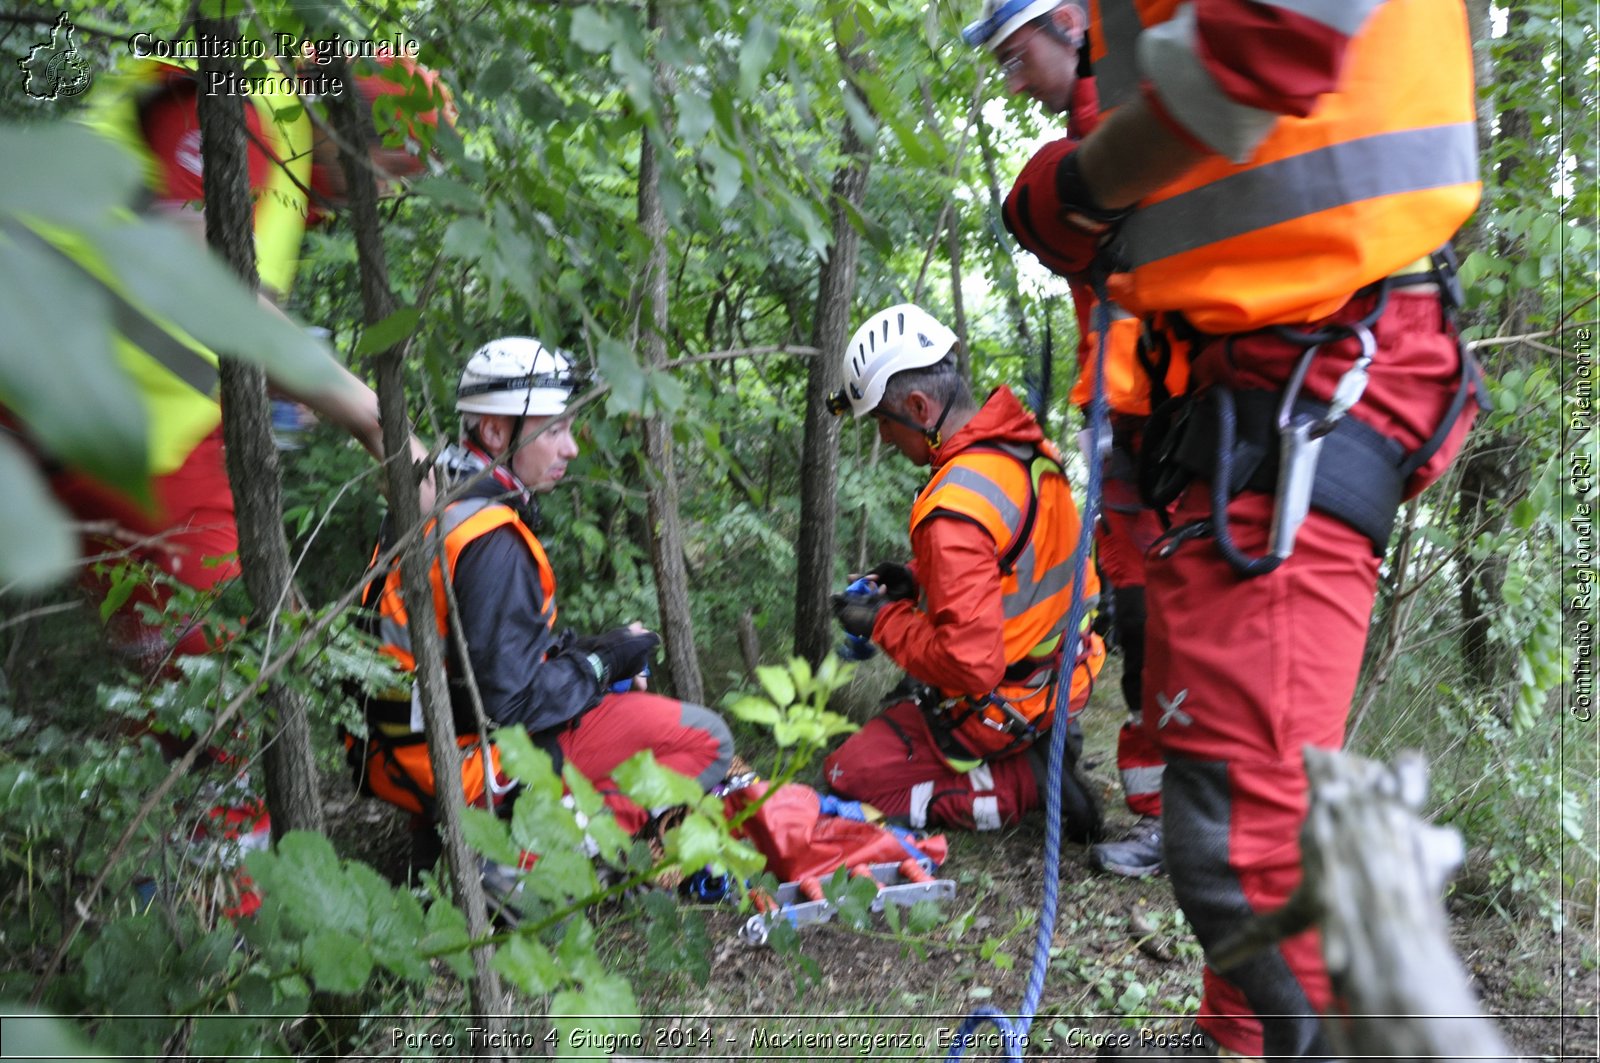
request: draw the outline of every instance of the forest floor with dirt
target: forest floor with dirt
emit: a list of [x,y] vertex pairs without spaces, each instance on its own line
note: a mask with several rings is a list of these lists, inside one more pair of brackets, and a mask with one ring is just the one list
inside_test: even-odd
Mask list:
[[[832,923],[803,929],[794,952],[748,945],[737,934],[749,915],[729,905],[703,906],[704,936],[686,947],[699,951],[699,972],[652,970],[645,932],[625,907],[597,913],[608,953],[631,980],[646,1017],[639,1041],[619,1046],[630,1058],[817,1059],[943,1059],[962,1020],[982,1005],[1013,1013],[1023,999],[1033,955],[1043,879],[1043,813],[1012,829],[992,834],[950,834],[950,856],[938,874],[957,883],[957,894],[930,931],[893,933],[879,915],[863,930]],[[1082,845],[1062,845],[1058,916],[1029,1058],[1092,1059],[1095,1045],[1108,1038],[1174,1036],[1190,1030],[1200,991],[1202,954],[1179,913],[1166,877],[1132,880],[1095,872]],[[1596,1003],[1600,998],[1593,912],[1575,914],[1562,935],[1532,916],[1483,903],[1456,889],[1447,901],[1455,947],[1475,990],[1511,1045],[1529,1059],[1581,1062],[1597,1059]],[[1104,797],[1109,838],[1134,824],[1118,787],[1113,744],[1122,718],[1109,668],[1084,719],[1086,776]],[[391,868],[404,859],[404,839],[393,816],[374,801],[358,801],[333,817],[343,851]],[[997,1058],[998,1028],[985,1023],[966,1058]]]

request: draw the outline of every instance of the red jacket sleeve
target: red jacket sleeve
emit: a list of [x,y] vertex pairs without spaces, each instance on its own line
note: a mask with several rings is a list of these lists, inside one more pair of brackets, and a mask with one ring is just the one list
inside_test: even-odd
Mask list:
[[[1304,117],[1312,111],[1317,97],[1336,88],[1350,37],[1341,27],[1293,10],[1295,4],[1266,4],[1242,0],[1196,0],[1198,20],[1198,48],[1201,60],[1226,95],[1240,103],[1278,113]],[[1354,1],[1348,5],[1348,13],[1359,15],[1358,9],[1373,5]]]
[[996,548],[988,533],[969,521],[952,517],[935,517],[922,523],[912,535],[915,573],[926,598],[926,613],[908,601],[891,602],[879,612],[872,638],[894,662],[915,679],[949,692],[981,696],[994,690],[1004,674],[1003,608]]

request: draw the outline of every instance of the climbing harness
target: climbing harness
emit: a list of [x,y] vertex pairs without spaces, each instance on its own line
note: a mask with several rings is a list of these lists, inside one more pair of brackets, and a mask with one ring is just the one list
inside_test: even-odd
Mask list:
[[[1386,309],[1392,289],[1429,282],[1438,286],[1447,325],[1453,334],[1461,297],[1453,253],[1447,246],[1431,257],[1428,271],[1383,279],[1359,294],[1372,297],[1373,307],[1357,321],[1333,324],[1310,332],[1277,325],[1269,332],[1303,350],[1284,389],[1236,389],[1220,383],[1167,401],[1151,417],[1140,462],[1139,491],[1165,520],[1166,509],[1193,480],[1209,481],[1210,517],[1173,528],[1155,545],[1159,556],[1169,556],[1188,539],[1212,536],[1221,555],[1244,578],[1271,573],[1292,555],[1296,534],[1312,508],[1334,517],[1368,537],[1375,557],[1383,555],[1410,477],[1442,447],[1469,397],[1484,394],[1475,361],[1462,345],[1458,388],[1432,436],[1415,452],[1347,413],[1362,398],[1377,345],[1372,331]],[[1243,553],[1233,540],[1226,506],[1245,489],[1273,495],[1274,505],[1266,552],[1255,558]],[[1335,345],[1355,341],[1357,352],[1326,403],[1303,397],[1302,389],[1315,359]],[[1231,363],[1238,335],[1222,337],[1222,357]]]

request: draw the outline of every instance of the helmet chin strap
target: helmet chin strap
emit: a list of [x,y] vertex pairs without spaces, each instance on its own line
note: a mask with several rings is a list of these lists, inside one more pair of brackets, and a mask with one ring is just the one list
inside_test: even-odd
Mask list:
[[880,405],[873,413],[922,434],[930,450],[937,450],[942,444],[942,427],[951,409],[952,401],[946,400],[933,426],[924,426],[906,416],[884,408]]

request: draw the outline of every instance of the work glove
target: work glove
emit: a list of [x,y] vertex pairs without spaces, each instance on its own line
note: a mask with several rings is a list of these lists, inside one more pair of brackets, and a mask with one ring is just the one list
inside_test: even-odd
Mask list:
[[863,595],[859,594],[837,593],[831,596],[832,609],[844,630],[849,634],[870,639],[877,615],[887,600],[882,594]]
[[618,628],[599,635],[584,637],[574,640],[574,648],[585,654],[596,675],[599,686],[608,686],[613,680],[633,678],[644,670],[661,640],[653,631]]
[[888,601],[915,600],[919,592],[915,579],[909,566],[893,561],[881,563],[867,573],[867,576],[881,587],[883,595]]
[[1002,210],[1002,221],[1021,246],[1032,253],[1051,271],[1076,280],[1084,277],[1131,209],[1109,210],[1095,202],[1080,174],[1077,155],[1078,141],[1066,137],[1046,145],[1030,159],[1019,174]]

